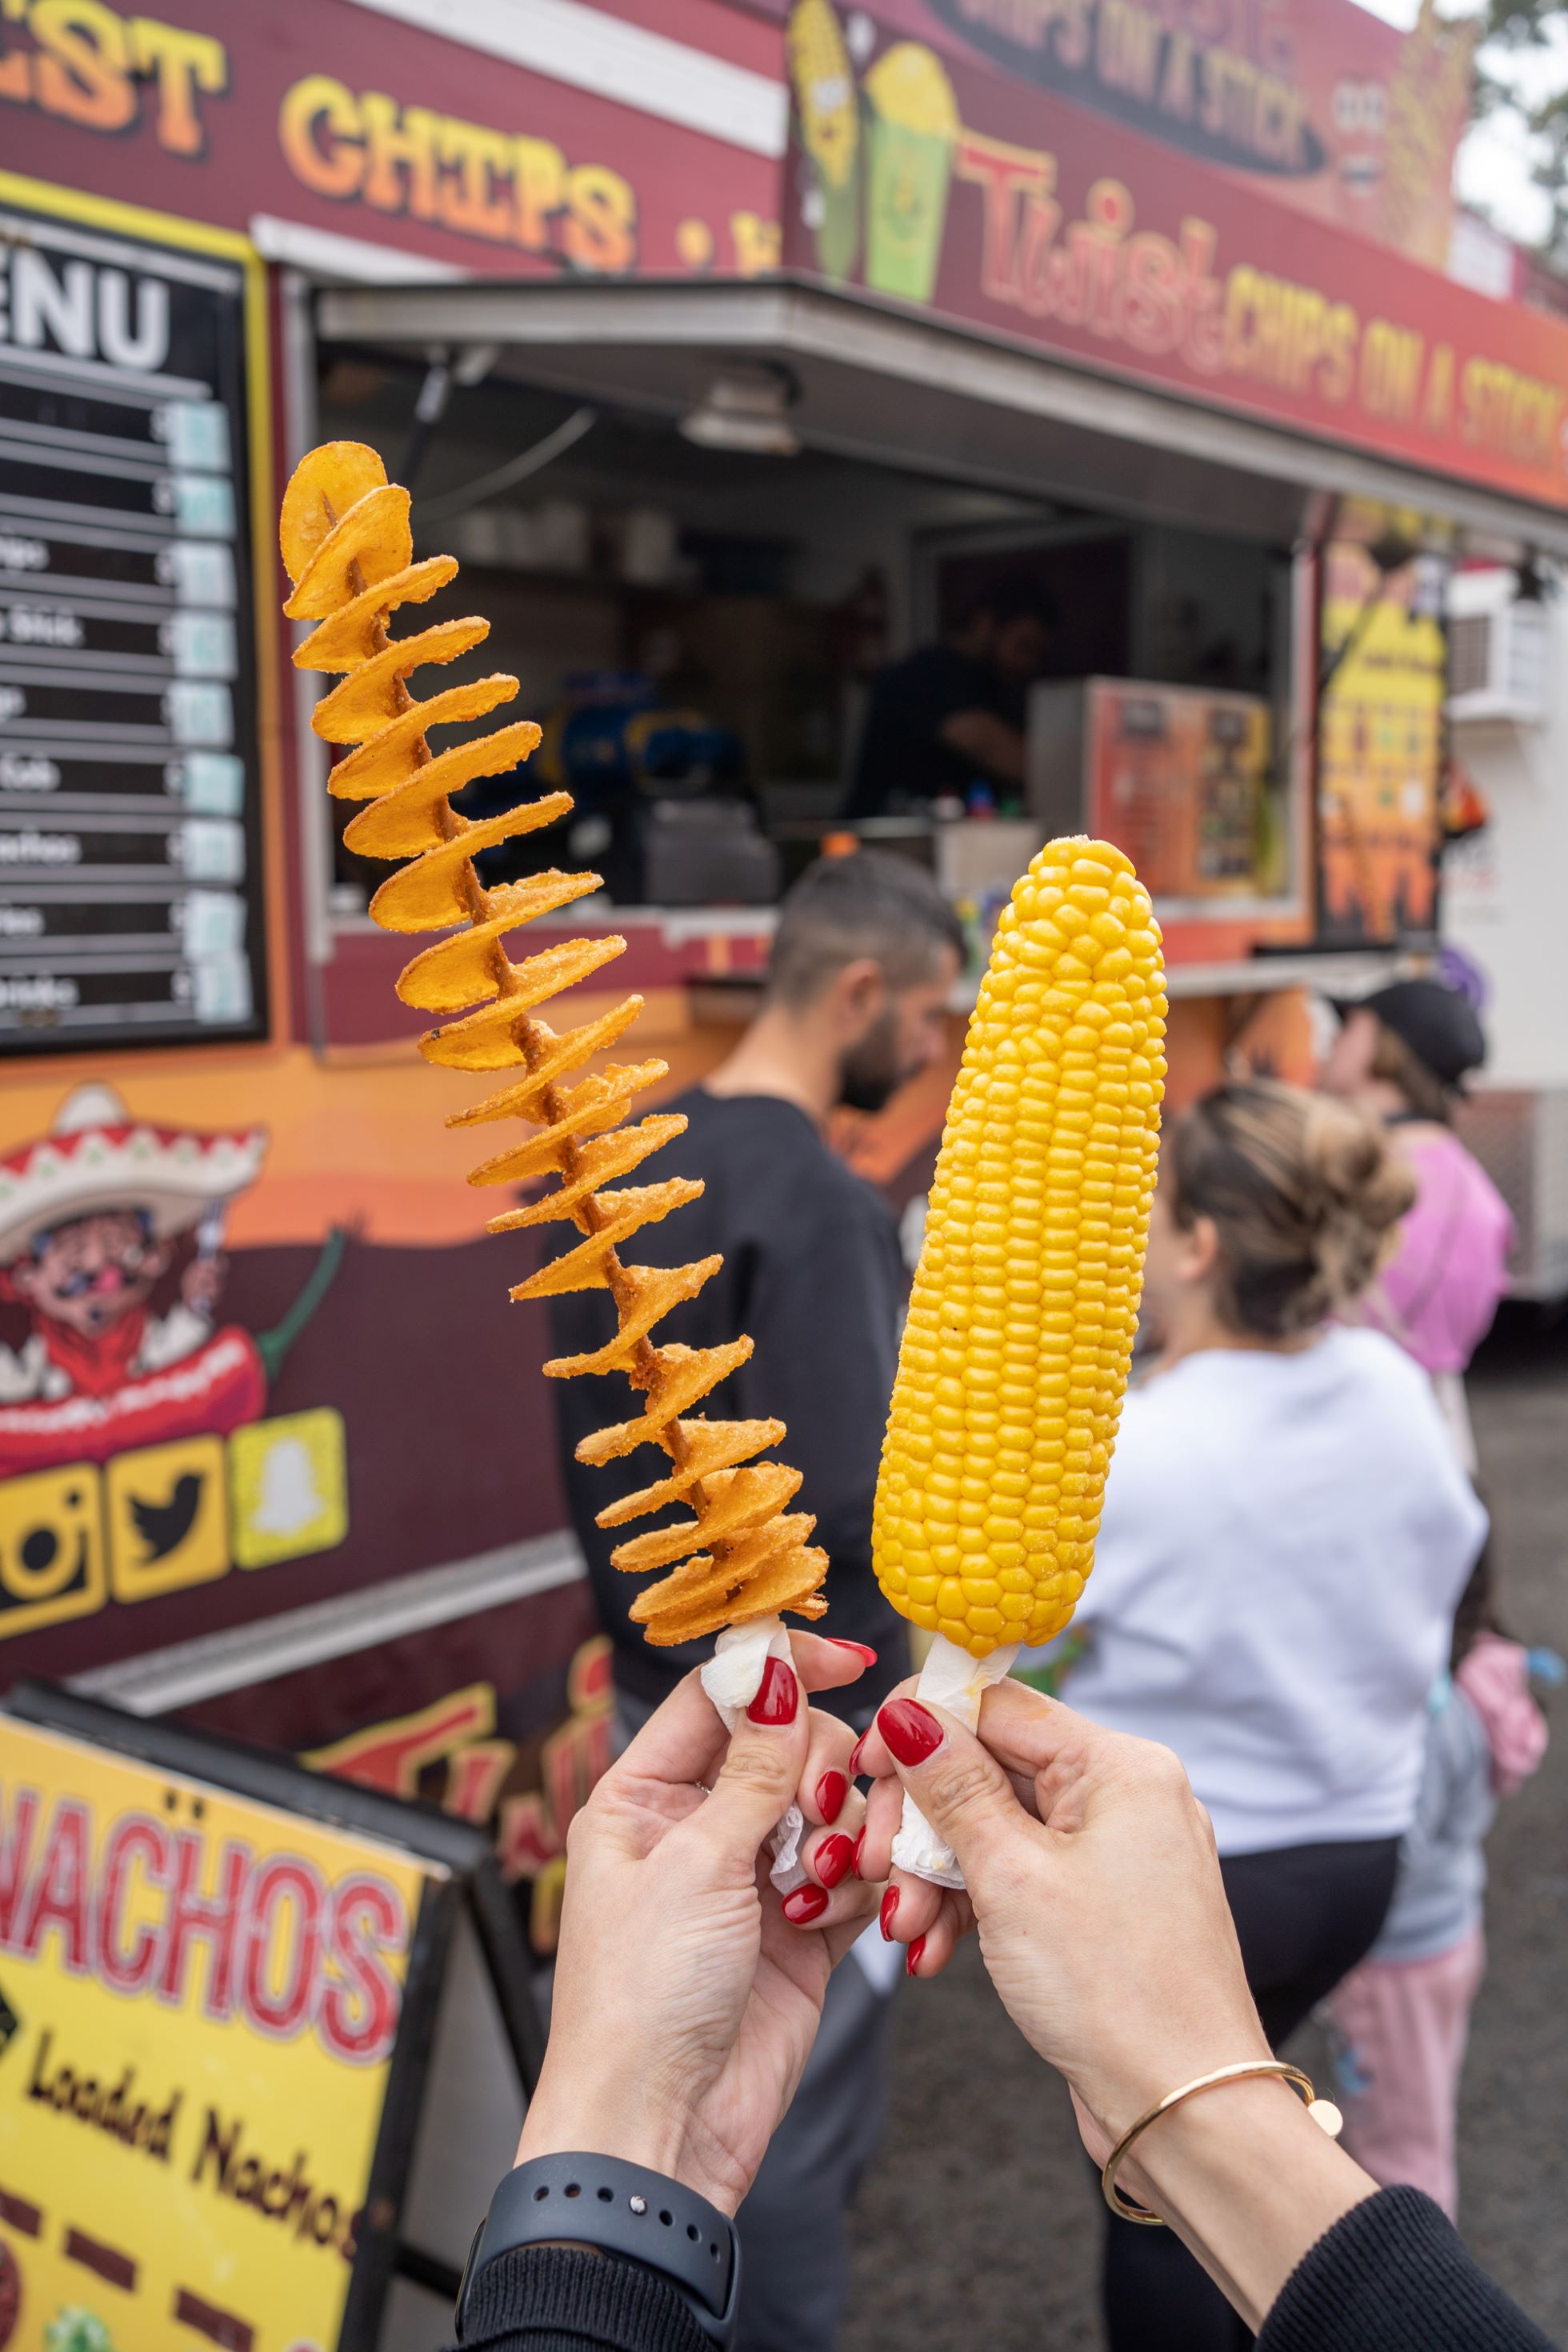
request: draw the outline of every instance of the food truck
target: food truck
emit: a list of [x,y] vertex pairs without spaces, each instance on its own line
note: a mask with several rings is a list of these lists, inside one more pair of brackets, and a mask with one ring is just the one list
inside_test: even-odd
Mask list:
[[[540,1310],[506,1302],[531,1244],[489,1242],[463,1140],[443,1128],[465,1082],[423,1064],[392,983],[401,954],[365,918],[374,869],[345,849],[310,709],[320,683],[289,667],[276,492],[301,451],[328,436],[369,441],[412,491],[416,550],[463,559],[454,611],[479,611],[545,737],[531,772],[577,801],[540,854],[606,875],[574,922],[627,937],[615,981],[646,995],[640,1048],[667,1059],[672,1092],[715,1062],[757,991],[780,889],[817,849],[869,841],[931,862],[983,947],[1009,882],[1047,833],[1087,827],[1128,843],[1152,883],[1169,941],[1174,1099],[1232,1066],[1306,1069],[1312,992],[1351,995],[1434,946],[1445,743],[1444,577],[1455,565],[1568,553],[1568,324],[1449,276],[1448,163],[1468,105],[1468,46],[1428,7],[1405,37],[1344,0],[1018,11],[965,1],[545,0],[278,0],[264,11],[164,0],[165,16],[16,0],[0,27],[0,1665],[150,1717],[226,1732],[488,1825],[540,1951],[552,1947],[566,1824],[610,1752],[608,1680],[556,1474]],[[873,678],[1005,583],[1026,583],[1054,612],[1021,785],[846,825],[841,812]],[[841,1140],[900,1205],[923,1188],[949,1080],[941,1072]]]

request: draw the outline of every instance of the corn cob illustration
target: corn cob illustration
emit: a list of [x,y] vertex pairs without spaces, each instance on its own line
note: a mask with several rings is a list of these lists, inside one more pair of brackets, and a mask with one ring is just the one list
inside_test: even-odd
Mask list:
[[669,1458],[670,1474],[605,1508],[599,1524],[610,1528],[679,1503],[693,1515],[628,1539],[612,1556],[623,1570],[672,1570],[637,1596],[631,1612],[653,1644],[667,1645],[781,1612],[820,1616],[826,1555],[808,1544],[814,1519],[787,1510],[800,1475],[778,1462],[755,1460],[785,1435],[778,1420],[711,1422],[692,1409],[752,1353],[749,1338],[702,1349],[653,1343],[652,1329],[675,1303],[694,1297],[722,1264],[718,1256],[668,1270],[623,1263],[621,1246],[704,1190],[689,1179],[607,1190],[686,1128],[679,1114],[624,1120],[636,1095],[668,1074],[662,1060],[609,1066],[563,1084],[627,1030],[643,1003],[637,996],[558,1034],[537,1009],[624,952],[623,938],[575,939],[512,963],[503,943],[509,932],[599,887],[597,875],[551,870],[488,889],[472,864],[478,850],[549,824],[573,806],[568,793],[552,793],[477,823],[451,808],[449,795],[477,777],[507,772],[531,754],[542,732],[532,722],[512,723],[433,754],[427,730],[482,717],[517,694],[517,678],[500,673],[416,700],[405,681],[417,667],[458,659],[489,634],[482,619],[447,620],[393,641],[385,625],[394,610],[430,598],[458,569],[447,555],[413,561],[408,491],[388,481],[374,450],[342,442],[312,451],[297,469],[283,500],[279,541],[294,587],[285,613],[319,625],[293,656],[300,667],[342,674],[317,707],[311,724],[325,740],[356,746],[331,772],[332,793],[366,803],[344,828],[348,846],[373,858],[406,859],[373,897],[372,919],[393,932],[447,931],[406,965],[395,985],[404,1003],[447,1018],[419,1040],[427,1061],[460,1070],[516,1072],[508,1084],[447,1122],[459,1127],[521,1118],[539,1129],[472,1171],[475,1185],[516,1184],[553,1175],[555,1190],[489,1223],[500,1234],[569,1218],[584,1238],[510,1292],[516,1300],[605,1287],[618,1315],[616,1335],[595,1352],[545,1363],[549,1377],[621,1370],[646,1401],[639,1415],[584,1440],[578,1458],[599,1465],[653,1443]]
[[1047,844],[1016,887],[998,928],[948,1113],[891,1405],[874,1512],[873,1560],[881,1587],[902,1614],[982,1659],[1004,1643],[1045,1642],[1066,1624],[1090,1570],[1106,1475],[1129,1371],[1157,1159],[1165,1006],[1159,926],[1126,856],[1105,844],[1079,837]]
[[786,49],[803,146],[814,167],[813,184],[802,193],[802,215],[812,226],[818,268],[831,279],[841,282],[852,272],[860,242],[862,223],[860,100],[849,53],[831,0],[796,0],[787,21]]
[[788,18],[786,39],[788,58],[805,145],[831,187],[847,187],[855,162],[858,130],[855,76],[837,19],[829,0],[797,0]]

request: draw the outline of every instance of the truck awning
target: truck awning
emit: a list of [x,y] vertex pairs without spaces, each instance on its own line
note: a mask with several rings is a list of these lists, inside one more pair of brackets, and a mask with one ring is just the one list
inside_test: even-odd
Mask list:
[[509,282],[492,280],[327,289],[318,298],[318,330],[324,340],[425,353],[463,346],[498,346],[497,372],[588,401],[679,417],[728,363],[770,362],[788,369],[799,392],[790,420],[803,443],[846,457],[1019,493],[1191,524],[1280,545],[1328,534],[1339,499],[1396,511],[1406,535],[1510,562],[1531,548],[1568,558],[1568,515],[1074,366],[809,283],[783,278],[752,281]]

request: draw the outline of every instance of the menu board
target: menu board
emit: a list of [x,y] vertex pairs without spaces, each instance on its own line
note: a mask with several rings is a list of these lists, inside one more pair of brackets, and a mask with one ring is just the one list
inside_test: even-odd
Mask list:
[[1221,901],[1262,902],[1283,896],[1289,887],[1285,841],[1269,794],[1270,716],[1267,701],[1250,695],[1098,679],[1089,685],[1089,828],[1127,851],[1160,909],[1203,916]]
[[249,285],[238,239],[170,225],[167,237],[108,228],[79,200],[62,199],[58,215],[11,202],[14,185],[0,176],[0,1054],[241,1038],[262,1033],[266,1008],[253,542],[250,512]]

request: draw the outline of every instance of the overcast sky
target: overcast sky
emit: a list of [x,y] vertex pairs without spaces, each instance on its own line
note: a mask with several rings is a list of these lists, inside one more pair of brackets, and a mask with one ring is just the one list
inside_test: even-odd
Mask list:
[[[1542,198],[1530,183],[1527,142],[1517,121],[1503,115],[1474,129],[1461,152],[1458,177],[1459,194],[1492,215],[1505,229],[1529,242],[1544,231],[1546,214]],[[1557,58],[1532,61],[1524,87],[1526,96],[1534,96],[1555,83],[1568,82],[1568,38],[1562,40]],[[1405,29],[1414,25],[1419,12],[1419,0],[1360,0],[1371,12]]]

